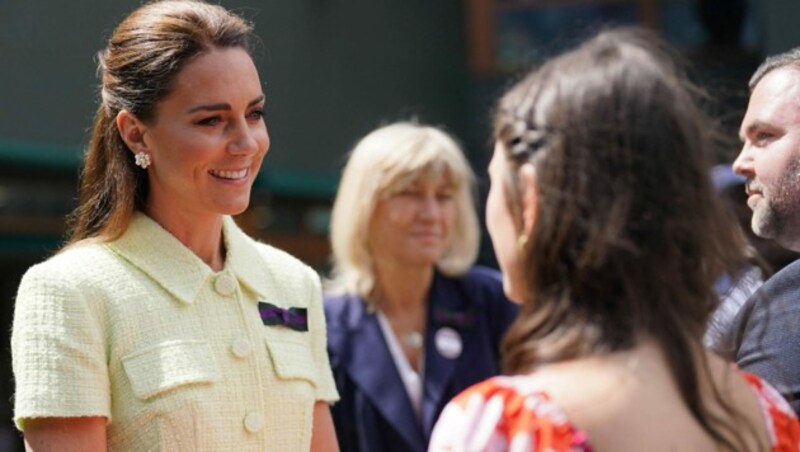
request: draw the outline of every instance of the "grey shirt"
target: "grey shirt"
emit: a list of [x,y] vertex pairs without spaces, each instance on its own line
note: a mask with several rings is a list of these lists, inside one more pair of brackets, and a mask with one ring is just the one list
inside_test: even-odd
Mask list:
[[766,281],[756,293],[747,300],[733,320],[735,353],[735,360],[741,369],[755,374],[774,386],[790,403],[795,411],[800,413],[800,259],[784,268]]

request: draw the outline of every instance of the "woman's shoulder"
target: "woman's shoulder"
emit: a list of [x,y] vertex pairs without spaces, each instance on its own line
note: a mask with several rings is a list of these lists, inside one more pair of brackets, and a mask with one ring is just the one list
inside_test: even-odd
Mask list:
[[[514,405],[516,410],[524,410],[544,402],[552,404],[550,397],[540,384],[528,375],[511,376],[501,375],[484,380],[469,387],[454,398],[451,403],[462,409],[469,409],[477,404],[488,403],[508,405]],[[547,416],[554,415],[556,411],[546,411]],[[506,410],[507,414],[512,413]],[[516,402],[526,402],[521,404]]]
[[504,331],[507,327],[517,316],[520,306],[508,299],[504,291],[502,274],[498,270],[482,266],[473,266],[464,274],[456,278],[451,278],[448,286],[440,285],[442,291],[452,291],[451,295],[458,295],[463,302],[475,309],[486,312],[489,318],[495,320],[500,330]]
[[460,278],[473,284],[486,285],[492,287],[502,287],[502,274],[496,269],[480,265],[475,265],[467,270]]
[[100,315],[106,302],[112,298],[111,294],[118,293],[119,287],[126,287],[125,278],[130,278],[130,272],[126,271],[117,256],[101,243],[79,243],[63,250],[47,259],[29,268],[21,278],[17,291],[15,312],[49,311],[52,315],[57,310],[70,310],[72,316],[81,311],[80,306],[84,303],[92,306],[91,310],[95,315]]
[[361,298],[357,295],[350,293],[332,293],[328,292],[323,295],[323,306],[328,326],[329,332],[340,331],[344,332],[350,329],[350,326],[354,324],[367,313],[366,306]]
[[323,293],[323,299],[326,309],[330,309],[332,313],[351,309],[355,303],[363,303],[363,300],[358,295],[347,292],[337,292],[327,291]]
[[313,271],[313,269],[298,258],[285,251],[263,242],[258,238],[250,236],[239,227],[233,218],[226,216],[223,221],[223,231],[226,237],[228,244],[238,257],[248,260],[257,260],[263,262],[252,262],[253,265],[266,265],[272,270],[280,271],[284,270],[289,273],[306,270],[307,271]]
[[318,273],[310,266],[298,258],[285,251],[270,245],[251,238],[251,244],[256,253],[258,262],[252,262],[252,265],[259,265],[277,280],[288,285],[305,284],[311,283],[316,286],[320,285]]
[[[473,385],[454,398],[445,408],[436,425],[431,442],[431,450],[484,450],[488,451],[523,450],[589,450],[585,434],[575,429],[561,408],[527,376],[498,376]],[[462,432],[458,436],[452,432]]]
[[758,398],[769,406],[774,408],[779,411],[791,415],[795,415],[789,404],[775,388],[767,382],[758,376],[752,373],[740,370],[738,370],[739,373],[756,394]]
[[739,371],[744,380],[754,391],[767,425],[766,425],[770,441],[773,445],[773,451],[795,451],[800,450],[800,424],[796,415],[791,406],[775,388],[755,374],[743,371]]
[[502,274],[497,270],[487,267],[477,265],[468,269],[465,273],[455,276],[439,275],[441,283],[448,286],[460,288],[460,291],[471,298],[485,298],[489,300],[493,300],[499,297],[504,297]]
[[257,250],[259,254],[266,262],[274,264],[276,266],[288,266],[294,268],[310,268],[303,261],[288,252],[274,246],[260,241],[253,238],[250,238],[252,246]]
[[60,277],[74,280],[75,279],[92,275],[113,272],[115,257],[102,242],[86,241],[70,245],[45,260],[34,265],[27,270],[25,274],[27,277],[48,275],[53,279]]

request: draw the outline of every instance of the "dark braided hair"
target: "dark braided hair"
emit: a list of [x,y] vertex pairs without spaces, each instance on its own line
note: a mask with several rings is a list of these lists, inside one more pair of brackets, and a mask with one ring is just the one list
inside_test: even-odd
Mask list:
[[700,341],[710,316],[719,302],[712,285],[718,276],[744,258],[730,230],[718,225],[723,217],[708,178],[714,126],[694,101],[693,89],[665,46],[645,31],[631,29],[604,31],[575,50],[549,61],[511,89],[498,103],[494,136],[504,149],[510,163],[505,185],[511,210],[519,216],[521,197],[515,177],[521,164],[532,164],[536,171],[537,190],[536,223],[523,254],[527,291],[520,315],[503,342],[504,369],[510,373],[528,373],[543,364],[631,349],[644,337],[653,338],[662,350],[682,398],[699,424],[724,448],[740,451],[747,444],[739,427],[744,415],[733,410],[710,381],[716,400],[732,417],[724,419],[712,414],[700,393],[701,381],[707,377],[707,365]]

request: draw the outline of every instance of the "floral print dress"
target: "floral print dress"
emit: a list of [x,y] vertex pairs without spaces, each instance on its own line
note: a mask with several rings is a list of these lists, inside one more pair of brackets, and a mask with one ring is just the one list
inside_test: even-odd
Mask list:
[[[511,452],[551,451],[556,452],[589,452],[593,450],[585,433],[577,429],[570,423],[562,409],[552,401],[546,392],[529,389],[526,376],[502,376],[490,379],[471,387],[460,394],[445,407],[434,429],[429,447],[430,452],[458,451]],[[739,372],[754,390],[761,406],[773,452],[800,451],[800,424],[790,406],[776,390],[753,374]]]

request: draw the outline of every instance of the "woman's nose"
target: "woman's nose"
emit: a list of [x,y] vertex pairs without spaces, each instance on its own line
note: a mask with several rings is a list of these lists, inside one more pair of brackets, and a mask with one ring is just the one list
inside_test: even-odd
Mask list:
[[437,219],[441,212],[441,208],[435,195],[427,195],[423,197],[421,204],[421,213],[423,218],[430,219]]
[[255,133],[245,121],[239,124],[236,124],[234,129],[231,133],[232,135],[227,147],[228,152],[235,154],[244,154],[253,153],[258,150],[258,144],[253,133]]

